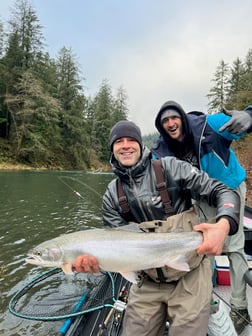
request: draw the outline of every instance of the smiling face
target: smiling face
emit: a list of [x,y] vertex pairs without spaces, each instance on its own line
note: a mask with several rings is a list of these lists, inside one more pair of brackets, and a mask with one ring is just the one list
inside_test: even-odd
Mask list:
[[184,137],[183,130],[182,121],[180,117],[175,116],[171,116],[164,119],[163,118],[162,125],[163,127],[166,132],[171,138],[180,142],[182,141]]
[[134,138],[128,137],[121,137],[114,142],[113,147],[113,153],[116,159],[122,167],[130,167],[136,164],[138,161],[141,155],[141,149],[139,144]]

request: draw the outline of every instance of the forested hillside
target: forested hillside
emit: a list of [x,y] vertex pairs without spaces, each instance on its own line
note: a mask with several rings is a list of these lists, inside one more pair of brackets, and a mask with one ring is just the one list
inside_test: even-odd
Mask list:
[[[108,144],[108,138],[111,127],[116,121],[128,118],[128,96],[122,86],[113,91],[108,79],[104,79],[93,96],[87,96],[85,89],[85,74],[81,73],[74,51],[64,46],[59,50],[55,59],[45,50],[46,42],[42,32],[42,25],[34,10],[28,0],[18,0],[10,15],[8,22],[0,22],[0,163],[23,164],[38,167],[73,169],[99,169],[103,165],[107,164],[110,154]],[[252,102],[252,50],[249,50],[244,60],[237,58],[231,66],[227,64],[222,60],[218,66],[213,79],[213,86],[207,95],[209,99],[209,113],[215,113],[223,108],[242,109]],[[151,147],[156,138],[156,134],[145,137],[146,146]]]
[[80,169],[90,168],[94,164],[108,160],[109,152],[107,141],[110,128],[116,121],[127,118],[127,97],[123,87],[118,88],[114,96],[108,80],[104,79],[94,97],[86,97],[84,86],[85,81],[80,71],[74,52],[63,45],[56,58],[52,58],[44,48],[45,41],[42,32],[42,27],[36,14],[27,0],[17,1],[8,24],[0,22],[0,141],[1,161],[10,161],[41,166]]

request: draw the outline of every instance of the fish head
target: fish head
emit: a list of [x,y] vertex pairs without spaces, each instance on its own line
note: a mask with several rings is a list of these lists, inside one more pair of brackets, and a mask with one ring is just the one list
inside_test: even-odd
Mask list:
[[56,246],[52,247],[48,247],[41,245],[40,245],[28,251],[27,257],[25,261],[28,263],[35,265],[49,267],[59,267],[62,265],[63,259],[63,254],[62,250],[58,247]]

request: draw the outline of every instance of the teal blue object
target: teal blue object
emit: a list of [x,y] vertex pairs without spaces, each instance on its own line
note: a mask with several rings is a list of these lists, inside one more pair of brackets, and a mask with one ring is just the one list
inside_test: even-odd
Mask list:
[[[60,329],[57,335],[58,336],[62,336],[66,335],[66,333],[71,325],[73,321],[73,318],[70,318],[66,320]],[[75,307],[73,312],[75,312],[79,311],[82,306],[86,300],[88,296],[89,292],[90,294],[90,289],[86,289],[84,293],[80,299],[77,303]]]
[[213,287],[216,287],[217,285],[217,270],[216,261],[214,261],[213,268],[213,272],[212,279]]

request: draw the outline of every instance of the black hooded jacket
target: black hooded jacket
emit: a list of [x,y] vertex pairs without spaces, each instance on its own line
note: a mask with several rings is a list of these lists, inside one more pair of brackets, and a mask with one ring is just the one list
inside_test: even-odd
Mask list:
[[[240,135],[234,134],[228,131],[220,132],[218,129],[232,118],[224,113],[218,113],[209,115],[196,111],[186,113],[180,105],[173,101],[167,101],[158,112],[155,122],[156,128],[160,132],[160,136],[155,147],[151,149],[154,159],[169,156],[174,156],[180,159],[187,161],[196,166],[201,170],[206,172],[210,177],[218,179],[235,190],[245,179],[246,175],[245,169],[240,164],[231,148],[232,141],[243,138],[246,134],[252,132],[252,126]],[[177,110],[181,117],[185,137],[183,143],[170,138],[162,127],[161,120],[161,115],[164,110],[169,108],[173,108]],[[252,116],[252,106],[249,106],[244,110]]]
[[[194,144],[193,136],[186,113],[182,107],[177,103],[173,101],[168,101],[163,104],[158,113],[155,121],[155,125],[160,134],[160,138],[157,144],[158,145],[151,150],[157,157],[170,156],[174,156],[181,159],[187,154],[191,151],[195,151]],[[163,128],[161,122],[161,116],[163,112],[167,109],[174,109],[180,113],[181,119],[183,127],[183,131],[185,135],[184,139],[181,143],[169,137],[166,132]],[[193,112],[200,114],[204,114],[201,112]]]
[[[168,157],[161,160],[164,173],[166,187],[170,197],[172,206],[175,213],[180,213],[187,210],[191,207],[191,199],[205,201],[211,206],[217,207],[217,219],[221,217],[229,217],[230,227],[230,235],[237,233],[239,218],[239,196],[233,193],[217,180],[209,179],[208,175],[193,167],[186,162],[177,160],[173,157]],[[153,220],[165,220],[167,217],[160,195],[156,188],[156,177],[152,163],[152,155],[148,148],[144,147],[141,159],[133,167],[120,167],[113,154],[111,160],[111,164],[113,171],[120,179],[131,211],[137,223]],[[123,217],[118,199],[116,178],[110,182],[104,195],[102,208],[104,225],[116,227],[128,224]]]

